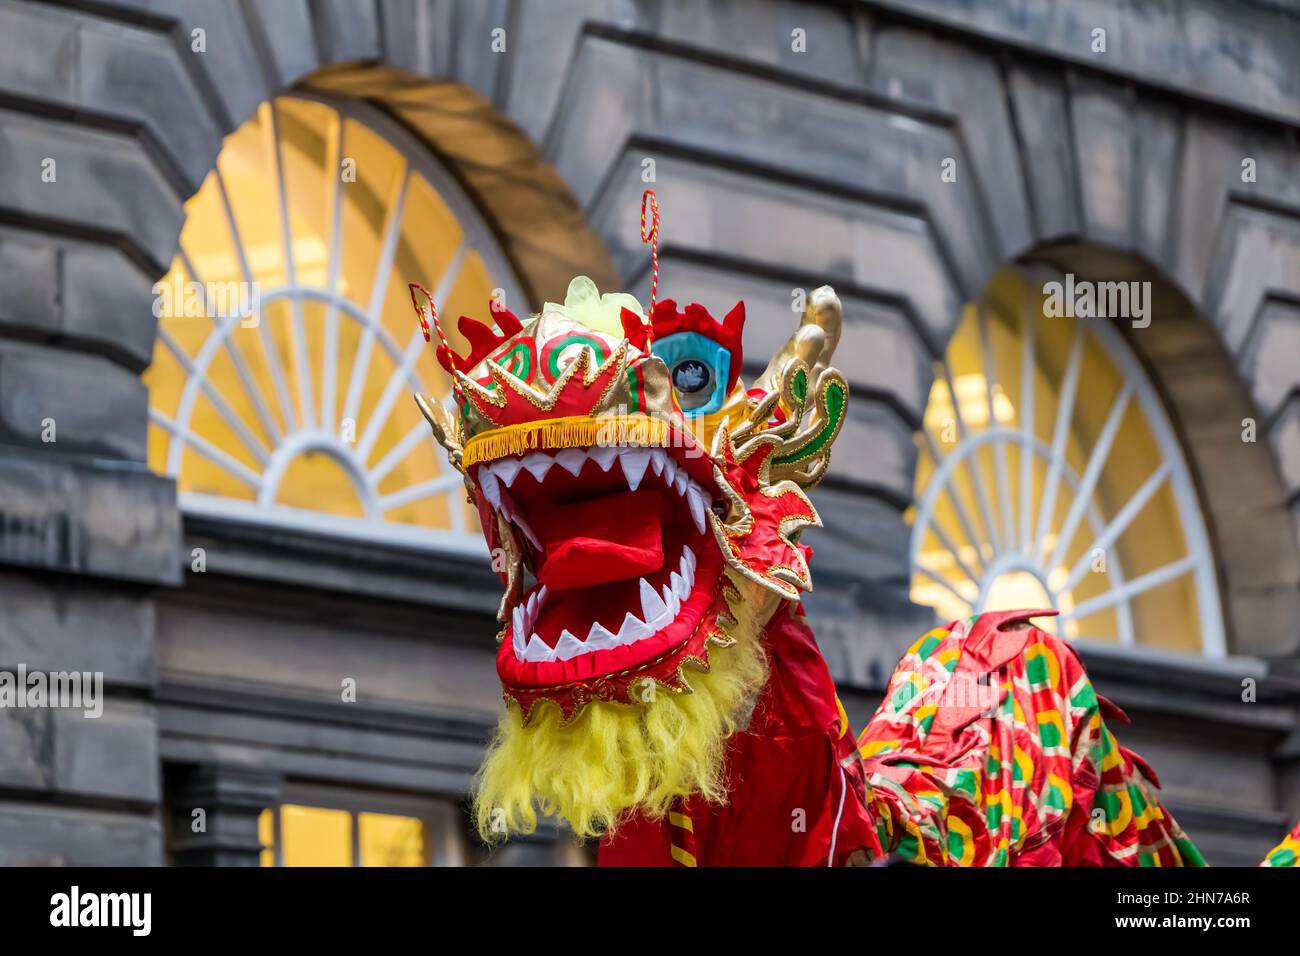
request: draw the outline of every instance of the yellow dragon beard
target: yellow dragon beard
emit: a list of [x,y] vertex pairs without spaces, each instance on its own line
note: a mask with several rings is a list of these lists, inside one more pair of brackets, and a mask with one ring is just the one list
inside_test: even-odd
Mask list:
[[621,816],[634,809],[653,819],[663,818],[674,798],[700,793],[711,802],[725,802],[724,749],[727,736],[747,724],[753,702],[767,678],[767,658],[758,633],[762,626],[750,614],[746,623],[729,628],[733,646],[712,648],[708,673],[689,672],[690,693],[674,693],[661,689],[648,704],[632,706],[592,700],[570,723],[564,724],[558,707],[540,706],[526,726],[518,705],[507,706],[480,772],[474,808],[479,833],[488,844],[535,830],[539,813],[561,817],[578,837],[594,837],[615,829]]

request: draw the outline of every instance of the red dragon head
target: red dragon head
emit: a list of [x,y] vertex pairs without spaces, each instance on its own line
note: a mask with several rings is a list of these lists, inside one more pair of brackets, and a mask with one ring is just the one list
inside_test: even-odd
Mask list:
[[822,478],[845,413],[848,385],[828,363],[839,335],[840,302],[828,287],[814,291],[796,333],[749,389],[741,382],[743,303],[718,322],[702,306],[660,301],[647,318],[631,295],[599,295],[590,280],[580,276],[563,304],[548,303],[526,323],[494,306],[497,330],[462,317],[459,328],[472,347],[468,356],[440,347],[438,357],[454,381],[454,396],[445,404],[419,396],[420,405],[465,481],[504,584],[497,665],[507,706],[480,788],[480,828],[489,837],[535,825],[534,806],[560,813],[580,835],[607,829],[629,808],[659,812],[671,798],[714,786],[721,745],[765,679],[760,633],[778,606],[812,587],[800,530],[820,523],[804,490]]

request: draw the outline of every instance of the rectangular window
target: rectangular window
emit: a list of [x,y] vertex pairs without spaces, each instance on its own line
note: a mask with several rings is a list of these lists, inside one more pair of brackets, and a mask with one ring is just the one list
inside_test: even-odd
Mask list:
[[289,785],[282,803],[264,810],[259,817],[261,866],[329,867],[407,867],[464,865],[467,847],[460,809],[455,800],[372,793],[334,788]]

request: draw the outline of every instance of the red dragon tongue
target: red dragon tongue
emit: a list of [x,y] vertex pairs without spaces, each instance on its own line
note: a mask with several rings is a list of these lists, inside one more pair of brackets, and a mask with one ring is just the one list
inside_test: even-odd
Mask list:
[[636,578],[660,569],[664,564],[661,513],[662,497],[656,490],[644,489],[566,505],[553,504],[545,510],[541,532],[545,545],[546,559],[539,572],[539,581],[551,590],[583,588],[627,578]]

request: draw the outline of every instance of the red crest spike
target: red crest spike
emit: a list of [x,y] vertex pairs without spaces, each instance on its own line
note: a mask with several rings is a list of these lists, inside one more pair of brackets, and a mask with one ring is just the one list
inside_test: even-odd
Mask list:
[[462,315],[457,322],[458,332],[471,344],[468,353],[462,356],[452,348],[441,326],[431,292],[418,283],[412,281],[408,286],[426,341],[431,341],[430,323],[417,296],[417,292],[425,296],[432,321],[432,331],[436,332],[441,343],[436,350],[437,362],[453,377],[453,389],[458,398],[464,399],[463,389],[455,377],[456,372],[467,373],[497,348],[523,330],[523,323],[496,299],[489,301],[489,310],[497,326],[496,331],[490,325]]
[[[485,355],[494,349],[498,343],[497,335],[485,324],[469,317],[461,315],[457,326],[460,333],[470,344],[471,348],[470,356]],[[468,371],[468,368],[462,370]]]
[[489,303],[489,311],[499,329],[506,338],[511,337],[523,330],[523,323],[494,296]]
[[651,333],[650,324],[635,313],[625,307],[620,311],[620,318],[625,336],[632,345],[644,352],[648,352]]

